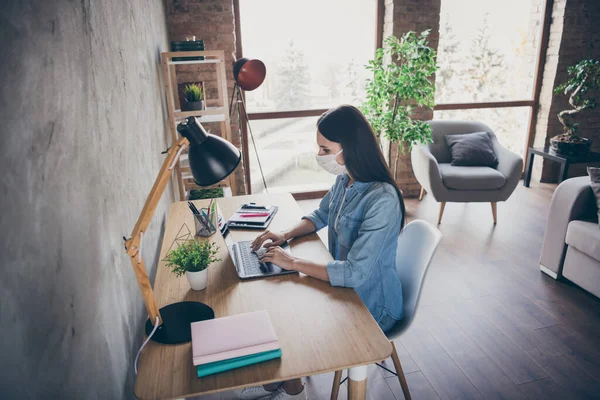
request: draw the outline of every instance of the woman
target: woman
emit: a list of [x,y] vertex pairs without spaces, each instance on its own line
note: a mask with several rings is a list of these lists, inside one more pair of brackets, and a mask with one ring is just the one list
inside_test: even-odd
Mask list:
[[[272,262],[288,270],[295,270],[337,286],[354,288],[384,332],[388,330],[403,317],[401,286],[395,263],[397,239],[404,222],[405,207],[402,196],[387,167],[371,127],[360,111],[353,106],[343,105],[328,111],[320,117],[317,123],[318,162],[320,166],[337,177],[335,184],[322,200],[318,209],[304,218],[295,226],[284,232],[266,232],[257,237],[252,244],[253,251],[263,246],[268,249],[262,260],[266,262]],[[279,245],[290,239],[317,231],[329,225],[329,250],[335,260],[326,263],[316,263],[296,258],[281,249]],[[238,393],[238,397],[248,399],[260,398],[266,396],[270,399],[306,399],[306,394],[301,381],[297,379],[280,384],[247,388]]]

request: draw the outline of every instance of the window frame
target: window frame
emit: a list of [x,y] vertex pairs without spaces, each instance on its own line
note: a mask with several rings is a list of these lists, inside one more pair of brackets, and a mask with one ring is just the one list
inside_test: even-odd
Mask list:
[[[533,79],[534,83],[533,97],[529,99],[491,102],[457,103],[444,103],[436,105],[432,110],[457,110],[495,108],[530,107],[530,113],[525,145],[524,154],[527,158],[528,149],[533,145],[542,83],[549,37],[552,9],[554,0],[543,0],[542,7],[543,11],[541,20],[535,70]],[[247,113],[248,121],[256,120],[307,117],[319,116],[328,109],[309,109],[302,110],[271,112],[254,112]],[[377,7],[376,14],[377,18],[376,27],[376,49],[382,47],[385,9],[385,0],[377,0]],[[243,56],[239,4],[239,0],[233,0],[236,40],[236,56],[239,60]],[[326,191],[318,190],[305,192],[291,193],[296,200],[312,199],[322,197]],[[243,159],[245,167],[245,179],[246,193],[252,194],[248,151],[243,153]],[[240,124],[242,145],[248,149],[248,129],[247,124]],[[241,93],[245,102],[245,92]]]

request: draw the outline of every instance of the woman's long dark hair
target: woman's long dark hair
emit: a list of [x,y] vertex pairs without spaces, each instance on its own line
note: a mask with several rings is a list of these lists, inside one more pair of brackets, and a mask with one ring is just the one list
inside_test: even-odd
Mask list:
[[364,116],[356,107],[349,105],[341,105],[322,114],[317,123],[318,130],[325,138],[333,142],[340,143],[343,151],[346,168],[351,177],[357,181],[364,182],[385,182],[393,186],[398,195],[402,215],[401,230],[405,222],[405,206],[402,194],[385,162],[384,158],[371,126]]

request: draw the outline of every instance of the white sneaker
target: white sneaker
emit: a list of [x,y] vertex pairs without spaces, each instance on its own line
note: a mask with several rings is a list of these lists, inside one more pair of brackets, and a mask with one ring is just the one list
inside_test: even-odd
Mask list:
[[272,393],[270,396],[265,398],[264,400],[307,400],[307,397],[305,388],[299,393],[295,395],[288,394],[283,388],[284,387],[280,387],[277,391]]
[[271,395],[278,392],[276,391],[270,391],[266,390],[263,386],[251,386],[253,387],[248,387],[241,389],[234,390],[234,394],[238,399],[251,400],[263,398]]

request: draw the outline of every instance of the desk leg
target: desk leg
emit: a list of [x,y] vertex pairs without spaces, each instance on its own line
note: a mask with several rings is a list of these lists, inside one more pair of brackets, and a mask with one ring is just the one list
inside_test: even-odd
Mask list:
[[564,161],[561,165],[558,182],[560,185],[560,183],[568,178],[568,170],[569,166],[567,161]]
[[534,154],[529,149],[527,160],[527,165],[525,173],[523,185],[526,187],[530,187],[531,173],[532,175],[533,164]]
[[348,372],[349,373],[348,380],[348,400],[366,400],[367,382],[367,365],[357,367],[350,368]]

